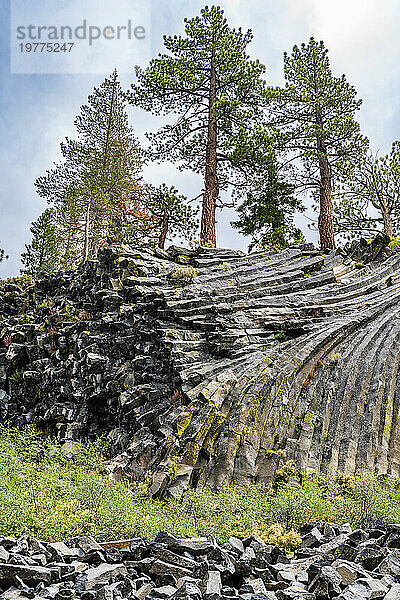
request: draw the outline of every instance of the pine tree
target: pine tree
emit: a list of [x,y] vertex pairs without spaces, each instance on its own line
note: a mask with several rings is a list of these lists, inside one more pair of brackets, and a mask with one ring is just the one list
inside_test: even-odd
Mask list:
[[185,239],[189,241],[193,240],[198,226],[197,217],[197,211],[192,209],[188,204],[186,196],[178,193],[178,190],[173,187],[169,187],[165,183],[157,187],[147,185],[145,205],[147,210],[153,218],[152,225],[157,233],[157,247],[164,249],[167,237],[172,237],[177,236]]
[[389,154],[382,157],[369,153],[355,166],[350,176],[342,184],[334,204],[335,228],[349,238],[362,234],[369,237],[382,230],[391,238],[399,232],[400,220],[400,142],[395,140]]
[[[98,247],[110,241],[125,226],[120,217],[127,212],[132,189],[136,185],[142,164],[139,144],[128,122],[124,98],[116,70],[89,96],[87,105],[83,105],[74,123],[77,131],[77,139],[66,139],[61,145],[63,161],[37,179],[36,185],[39,195],[57,207],[58,214],[67,213],[67,217],[64,221],[64,229],[70,224],[73,230],[65,230],[67,238],[79,245],[81,257],[84,260],[95,255]],[[68,246],[68,256],[71,257],[72,246]],[[80,214],[79,223],[75,217]]]
[[367,141],[360,133],[360,127],[354,118],[355,112],[360,108],[362,100],[357,99],[355,89],[347,82],[345,76],[334,77],[331,71],[327,50],[322,41],[318,42],[311,38],[308,44],[294,47],[291,55],[284,53],[284,64],[285,88],[270,89],[271,104],[270,108],[275,124],[281,128],[286,149],[290,160],[300,159],[303,169],[299,172],[298,191],[311,190],[318,200],[319,206],[318,224],[321,248],[327,250],[335,247],[333,216],[332,191],[335,179],[344,177],[365,152]]
[[31,243],[25,246],[26,251],[21,255],[21,260],[23,267],[20,272],[36,277],[41,274],[54,272],[59,265],[59,258],[57,228],[56,229],[54,210],[50,209],[46,209],[32,225],[30,229],[32,235],[32,239]]
[[[238,208],[238,220],[231,224],[243,234],[252,238],[249,247],[250,252],[253,248],[263,249],[273,248],[279,250],[291,245],[305,242],[304,236],[294,223],[294,217],[295,211],[303,211],[303,206],[295,194],[295,186],[289,182],[287,175],[278,160],[274,152],[270,150],[269,154],[263,153],[263,160],[259,168],[257,177],[253,180],[253,184],[245,199]],[[252,163],[257,164],[258,160]]]
[[164,37],[164,45],[168,52],[153,59],[145,70],[136,67],[137,84],[132,85],[128,98],[130,102],[156,114],[176,114],[177,118],[173,124],[167,124],[155,133],[148,136],[151,142],[151,154],[155,159],[176,161],[180,168],[188,168],[205,176],[202,206],[200,239],[203,244],[216,246],[215,214],[220,191],[227,188],[229,183],[239,184],[244,175],[232,161],[232,139],[239,130],[249,128],[263,119],[261,106],[265,87],[262,78],[265,68],[259,61],[250,60],[245,49],[253,38],[251,30],[244,32],[230,28],[221,8],[205,6],[197,17],[185,21],[185,36]]
[[82,259],[82,240],[85,222],[82,217],[84,208],[82,201],[72,188],[66,195],[62,203],[57,205],[58,209],[54,209],[54,219],[57,230],[58,238],[58,246],[60,258],[60,266],[65,269],[70,269],[77,265]]
[[109,243],[119,243],[123,242],[136,246],[155,246],[158,234],[157,225],[158,220],[149,209],[149,197],[148,186],[140,179],[132,188],[127,202],[121,202],[119,209],[120,211],[119,219],[120,225],[114,227],[110,233]]

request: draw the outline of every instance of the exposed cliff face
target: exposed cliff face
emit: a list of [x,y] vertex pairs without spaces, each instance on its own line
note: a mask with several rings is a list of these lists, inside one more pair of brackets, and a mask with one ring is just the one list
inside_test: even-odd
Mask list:
[[[334,252],[326,257],[315,251],[292,248],[278,254],[262,253],[248,255],[230,250],[203,248],[195,252],[172,247],[168,252],[140,252],[125,248],[101,251],[98,258],[76,272],[43,279],[25,292],[13,285],[6,285],[1,295],[0,312],[3,316],[0,358],[0,419],[36,423],[67,441],[106,432],[112,441],[113,468],[140,476],[147,468],[153,472],[153,494],[178,493],[187,485],[214,485],[226,482],[272,481],[277,464],[277,451],[284,448],[287,459],[293,459],[301,473],[330,468],[348,473],[367,467],[377,473],[400,475],[400,438],[399,423],[400,255],[395,255],[378,264],[362,267]],[[181,287],[184,278],[192,281]]]

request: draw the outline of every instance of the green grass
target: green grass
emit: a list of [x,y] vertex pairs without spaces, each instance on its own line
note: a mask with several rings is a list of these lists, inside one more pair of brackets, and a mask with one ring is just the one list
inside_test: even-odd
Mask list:
[[295,532],[303,523],[315,520],[339,523],[350,522],[354,527],[370,521],[387,522],[400,522],[400,493],[397,481],[360,474],[354,478],[334,477],[318,474],[305,478],[302,486],[282,482],[274,491],[256,483],[249,486],[227,485],[215,491],[205,490],[188,490],[180,501],[161,501],[149,499],[146,483],[117,483],[105,472],[104,444],[102,440],[82,446],[78,454],[72,458],[66,456],[58,442],[43,436],[31,427],[21,430],[2,426],[0,434],[0,534],[16,536],[26,533],[45,540],[60,540],[89,532],[99,540],[141,536],[152,540],[160,530],[166,530],[178,536],[193,536],[214,535],[220,543],[233,534],[244,536],[256,531],[265,539],[290,548],[298,545],[300,538]]

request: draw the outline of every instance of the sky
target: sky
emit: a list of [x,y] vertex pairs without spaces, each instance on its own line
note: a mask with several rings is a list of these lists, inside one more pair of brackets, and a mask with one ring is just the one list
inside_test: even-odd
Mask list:
[[[20,255],[30,238],[29,226],[48,205],[35,192],[34,181],[60,158],[59,145],[65,136],[74,136],[73,120],[90,92],[116,67],[125,88],[134,80],[134,64],[145,66],[149,59],[163,49],[162,36],[183,33],[183,18],[195,16],[207,2],[196,0],[61,0],[0,0],[0,163],[1,175],[0,198],[0,247],[5,249],[10,258],[0,264],[0,277],[17,275],[20,268]],[[222,0],[217,4],[223,7],[231,27],[252,28],[254,39],[248,50],[252,57],[257,58],[267,66],[267,82],[274,86],[282,83],[282,55],[296,44],[308,41],[310,36],[323,40],[328,48],[333,74],[339,76],[344,73],[364,102],[357,117],[375,152],[388,153],[393,140],[400,138],[400,2],[396,0]],[[24,56],[19,52],[15,26],[30,23],[81,23],[83,18],[89,23],[103,24],[132,21],[132,26],[144,26],[147,38],[139,42],[97,40],[77,53],[71,53],[65,64],[55,56]],[[165,182],[191,197],[197,196],[203,187],[201,177],[188,172],[179,172],[173,164],[147,166],[144,174],[146,179],[156,184]],[[229,225],[234,216],[233,210],[226,209],[218,214],[217,233],[219,246],[246,249],[249,242]],[[131,123],[140,139],[144,140],[144,132],[158,128],[160,122],[140,109],[129,109]],[[315,239],[315,233],[304,231],[310,240]]]

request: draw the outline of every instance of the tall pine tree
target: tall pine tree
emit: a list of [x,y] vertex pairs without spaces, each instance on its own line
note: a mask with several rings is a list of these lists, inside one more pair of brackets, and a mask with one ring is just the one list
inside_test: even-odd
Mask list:
[[[79,245],[81,258],[85,260],[95,254],[98,247],[111,241],[118,241],[124,227],[123,216],[127,211],[133,189],[137,184],[142,162],[138,142],[128,121],[124,98],[116,70],[89,96],[87,105],[83,105],[74,123],[77,131],[77,139],[67,139],[61,144],[63,161],[37,179],[36,186],[39,195],[57,207],[59,214],[63,212],[65,236]],[[71,256],[71,246],[67,246],[67,261]]]
[[354,117],[361,105],[354,88],[346,80],[345,76],[333,77],[327,51],[322,41],[318,42],[312,38],[307,45],[294,46],[291,55],[284,53],[284,74],[286,82],[284,88],[270,88],[270,108],[275,125],[279,126],[283,135],[285,147],[291,161],[299,160],[302,166],[298,176],[298,190],[311,190],[319,205],[318,225],[321,249],[327,250],[335,247],[332,194],[335,179],[342,178],[360,158],[366,150],[367,140],[361,135],[359,126]]
[[230,223],[243,234],[252,238],[248,249],[270,247],[281,249],[295,243],[301,243],[305,241],[300,231],[294,224],[294,218],[295,212],[304,210],[301,200],[295,193],[295,172],[293,166],[285,161],[281,155],[280,148],[280,134],[265,126],[255,126],[251,132],[242,130],[235,136],[236,148],[234,155],[238,167],[246,173],[246,196],[238,208],[238,220]]
[[65,269],[73,268],[82,261],[82,253],[83,247],[82,242],[85,224],[85,220],[82,218],[83,212],[83,201],[72,187],[65,196],[62,203],[57,204],[54,210],[55,224],[57,229],[60,260],[60,266]]
[[137,84],[132,85],[128,98],[132,103],[156,114],[176,114],[176,119],[172,124],[168,124],[150,136],[152,156],[158,159],[176,161],[180,168],[188,168],[204,176],[200,239],[203,244],[216,246],[215,214],[220,191],[232,183],[238,183],[237,178],[242,180],[243,174],[232,160],[232,137],[241,129],[248,129],[263,119],[261,107],[265,87],[262,77],[266,68],[257,60],[251,60],[245,49],[252,39],[252,32],[230,28],[221,8],[205,6],[197,17],[185,21],[185,36],[164,37],[164,44],[167,52],[153,59],[145,70],[136,67]]

